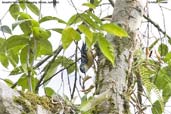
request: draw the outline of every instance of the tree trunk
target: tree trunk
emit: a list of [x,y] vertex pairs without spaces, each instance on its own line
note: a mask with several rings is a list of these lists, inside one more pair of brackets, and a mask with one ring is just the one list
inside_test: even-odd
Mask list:
[[116,23],[127,31],[129,35],[129,38],[119,38],[115,36],[107,35],[107,39],[112,43],[114,47],[115,61],[115,66],[113,67],[108,60],[103,57],[105,56],[100,55],[99,57],[98,72],[97,76],[98,80],[97,79],[98,83],[96,90],[97,88],[97,94],[101,93],[107,90],[107,89],[111,89],[112,94],[111,98],[107,101],[105,101],[102,105],[98,106],[98,114],[129,114],[129,88],[131,85],[132,76],[131,73],[133,58],[133,57],[135,50],[140,48],[140,38],[138,35],[138,33],[142,19],[144,11],[146,4],[146,0],[115,0],[112,22]]

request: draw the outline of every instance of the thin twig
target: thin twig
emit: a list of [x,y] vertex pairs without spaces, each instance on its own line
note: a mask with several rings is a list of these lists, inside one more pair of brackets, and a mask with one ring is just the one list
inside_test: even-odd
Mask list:
[[58,51],[57,49],[56,53],[54,53],[54,55],[52,59],[49,63],[47,67],[44,72],[44,73],[38,82],[36,86],[35,90],[37,93],[40,86],[40,84],[43,80],[46,75],[52,64],[55,60],[57,56],[60,52],[62,49],[58,47]]
[[42,14],[41,16],[42,6],[42,0],[40,0],[40,4],[39,8],[40,6],[39,18],[40,20],[42,16]]
[[[53,56],[53,55],[53,54],[46,57],[35,65],[33,68],[33,69],[37,69],[39,67],[43,64],[49,59]],[[61,45],[53,52],[54,54],[60,52],[62,49],[62,45]],[[14,83],[11,87],[11,88],[15,88],[17,86],[18,82],[18,81]]]
[[69,76],[67,75],[68,86],[70,94],[71,97],[72,94],[71,85]]
[[70,76],[68,74],[67,76],[68,86],[70,94],[71,97],[72,92],[70,80]]
[[[76,87],[77,77],[77,63],[75,63],[75,77],[73,89],[71,96],[71,99],[73,99]],[[75,56],[75,60],[76,62],[78,58],[77,54],[78,48],[78,42],[76,40],[75,44],[76,44]]]
[[160,4],[159,3],[159,7],[160,7],[163,20],[164,31],[166,31],[166,30],[165,17],[164,12]]
[[[44,63],[51,57],[54,56],[52,55],[54,54],[50,55],[46,57],[41,61],[36,64],[33,68],[34,69],[38,68],[39,67]],[[52,53],[56,54],[54,53],[59,53],[62,49],[62,45],[61,45]]]
[[69,68],[70,67],[75,64],[75,62],[78,62],[80,59],[80,57],[78,60],[74,62],[74,63],[69,64],[67,67],[61,69],[50,77],[42,82],[39,86],[39,87],[44,84],[48,81],[50,80],[58,74],[64,70]]
[[[30,93],[31,92],[33,92],[32,83],[32,74],[31,70],[33,63],[32,65],[31,58],[32,54],[31,50],[32,52],[30,45],[28,47],[27,54],[27,58],[26,59],[27,63],[26,61],[27,67],[27,81]],[[31,39],[31,38],[30,37],[30,39]]]
[[162,30],[158,24],[157,24],[149,18],[147,16],[143,15],[144,18],[149,21],[152,25],[158,29],[158,31],[159,31],[169,39],[171,39],[171,37],[165,32],[167,31]]
[[0,78],[0,80],[1,80],[11,85],[14,84],[9,80],[5,80],[7,79]]
[[[169,39],[171,39],[171,37],[165,32],[167,31],[162,30],[158,24],[157,24],[148,17],[144,15],[143,16],[144,18],[157,28],[158,30],[159,31]],[[114,4],[113,0],[109,0],[109,1],[111,4],[114,9]]]

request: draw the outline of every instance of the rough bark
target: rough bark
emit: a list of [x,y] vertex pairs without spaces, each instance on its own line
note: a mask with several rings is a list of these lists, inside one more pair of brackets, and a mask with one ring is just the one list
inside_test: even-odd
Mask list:
[[128,114],[129,112],[129,94],[128,89],[129,91],[129,86],[131,86],[131,69],[133,60],[133,56],[136,49],[140,48],[140,41],[141,41],[138,35],[138,30],[139,30],[143,15],[145,6],[146,6],[146,0],[116,0],[113,13],[112,22],[116,23],[127,31],[129,35],[129,38],[119,38],[115,36],[107,35],[107,39],[113,44],[115,50],[114,55],[115,53],[115,66],[113,67],[108,60],[105,59],[104,56],[100,55],[99,59],[98,72],[97,76],[98,76],[99,85],[97,86],[97,90],[100,94],[108,89],[112,89],[112,98],[107,101],[97,108],[102,110],[98,110],[98,114]]

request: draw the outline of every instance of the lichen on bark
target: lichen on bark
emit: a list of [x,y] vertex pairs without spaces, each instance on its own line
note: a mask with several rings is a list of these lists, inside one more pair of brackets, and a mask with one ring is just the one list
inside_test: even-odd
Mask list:
[[71,110],[75,110],[73,106],[71,105],[69,105],[60,97],[59,101],[63,101],[61,102],[55,101],[55,102],[54,104],[51,97],[43,96],[39,96],[33,93],[29,92],[23,93],[25,92],[20,92],[20,96],[16,97],[14,97],[14,100],[15,102],[23,107],[23,112],[21,113],[26,114],[36,114],[38,104],[39,106],[40,104],[40,106],[48,111],[53,114],[54,113],[60,113],[61,110],[65,111],[63,112],[66,113],[70,113]]

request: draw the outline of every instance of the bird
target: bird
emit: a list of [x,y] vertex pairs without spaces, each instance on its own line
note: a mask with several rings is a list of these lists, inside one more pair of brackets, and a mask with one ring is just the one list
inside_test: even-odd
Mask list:
[[91,49],[88,49],[85,42],[84,44],[83,42],[81,50],[81,58],[80,71],[85,74],[93,64],[94,62],[94,57],[92,52]]

